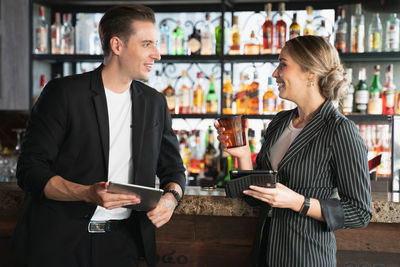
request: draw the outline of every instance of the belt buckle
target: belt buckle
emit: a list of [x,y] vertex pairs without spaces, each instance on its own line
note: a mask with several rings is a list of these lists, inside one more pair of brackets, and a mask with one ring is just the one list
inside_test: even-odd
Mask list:
[[107,232],[108,228],[107,225],[107,221],[90,221],[88,225],[88,232],[91,233],[103,233]]

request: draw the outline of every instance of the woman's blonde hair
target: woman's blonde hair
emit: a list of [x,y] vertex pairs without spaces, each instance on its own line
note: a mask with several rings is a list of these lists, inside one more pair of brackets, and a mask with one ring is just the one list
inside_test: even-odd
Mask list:
[[306,35],[308,36],[300,36],[287,41],[284,48],[298,65],[299,64],[303,71],[310,71],[318,76],[318,83],[321,95],[328,100],[336,100],[341,99],[349,87],[345,72],[340,60],[337,50],[325,39],[323,37]]

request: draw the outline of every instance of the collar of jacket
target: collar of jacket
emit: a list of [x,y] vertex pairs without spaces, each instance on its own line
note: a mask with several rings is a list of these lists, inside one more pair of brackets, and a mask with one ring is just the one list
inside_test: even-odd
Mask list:
[[[304,128],[296,138],[290,146],[278,166],[278,171],[284,167],[297,153],[317,136],[319,132],[323,129],[327,122],[330,118],[335,117],[340,114],[330,101],[326,100],[322,105],[320,109],[311,120]],[[276,142],[288,126],[292,119],[298,116],[298,109],[296,108],[289,111],[285,111],[278,114],[275,119],[271,122],[270,129],[270,133],[265,138],[265,142],[267,142],[266,158],[267,162],[266,163],[268,168],[272,169],[272,166],[270,162],[270,149]]]

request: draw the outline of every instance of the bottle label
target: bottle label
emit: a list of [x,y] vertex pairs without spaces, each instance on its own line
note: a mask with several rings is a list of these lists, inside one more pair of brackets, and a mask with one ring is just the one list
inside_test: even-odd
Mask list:
[[269,99],[264,99],[263,102],[263,111],[266,112],[276,112],[276,101],[272,98],[267,98]]
[[44,27],[38,27],[36,31],[36,47],[38,51],[42,52],[46,52],[47,50],[47,35],[46,28]]
[[171,93],[167,93],[166,95],[166,99],[169,110],[171,110],[175,109],[175,95]]
[[367,105],[368,103],[369,98],[369,94],[368,90],[357,90],[355,93],[355,103],[358,104],[363,104]]
[[381,45],[382,39],[381,41],[381,36],[380,32],[374,32],[372,35],[372,47],[374,50],[378,50],[381,49]]
[[398,28],[396,29],[395,25],[390,25],[390,26],[387,32],[387,37],[386,44],[387,48],[391,51],[398,51],[399,47],[399,32]]
[[285,44],[286,40],[286,27],[283,25],[282,24],[279,28],[278,33],[278,41],[279,39],[278,46],[281,48],[283,48]]
[[336,49],[341,52],[347,52],[346,45],[346,33],[342,31],[337,31],[336,35],[335,44]]
[[200,41],[195,38],[191,38],[188,43],[188,48],[190,49],[191,53],[191,54],[195,54],[200,50],[201,46],[201,45]]
[[207,101],[206,105],[207,113],[218,113],[218,102],[214,100],[210,101]]
[[371,97],[369,101],[368,112],[370,114],[382,114],[382,98],[376,97]]
[[181,90],[180,101],[179,100],[180,107],[189,107],[190,105],[190,88],[186,87],[187,86],[182,86]]
[[235,32],[237,33],[233,33],[231,37],[232,39],[232,46],[239,46],[239,36],[240,38],[239,32]]
[[357,40],[357,52],[362,53],[365,51],[364,45],[365,33],[364,25],[362,24],[357,26],[357,34],[356,38]]
[[198,89],[194,91],[193,96],[193,103],[195,107],[202,107],[203,105],[203,96],[204,94],[202,90],[200,89]]
[[168,55],[169,51],[168,50],[168,42],[167,38],[168,38],[166,34],[161,34],[160,39],[160,54],[163,55]]
[[350,114],[352,110],[353,106],[353,95],[351,94],[347,94],[343,99],[343,113],[348,114]]
[[228,93],[224,93],[223,96],[223,100],[222,105],[223,103],[223,108],[227,108],[230,109],[232,108],[233,96],[232,94]]
[[388,108],[393,108],[395,104],[395,95],[394,91],[385,91],[384,95],[385,99],[385,107]]
[[267,25],[265,29],[266,29],[263,35],[264,39],[264,49],[272,48],[272,25]]

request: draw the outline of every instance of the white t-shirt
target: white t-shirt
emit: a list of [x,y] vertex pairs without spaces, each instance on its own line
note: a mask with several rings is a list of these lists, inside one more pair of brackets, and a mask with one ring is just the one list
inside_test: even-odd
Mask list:
[[302,130],[304,128],[294,128],[292,122],[293,121],[291,121],[287,128],[284,131],[275,144],[270,148],[271,161],[272,169],[277,170],[279,164],[282,159],[286,153],[288,149],[294,140],[299,134]]
[[[132,158],[132,131],[131,126],[132,118],[132,114],[131,110],[132,106],[130,89],[128,89],[122,93],[119,94],[105,88],[105,92],[107,103],[109,123],[109,152],[108,175],[108,181],[111,181],[119,183],[130,183],[131,181],[133,167]],[[119,220],[128,218],[131,214],[131,210],[126,208],[119,208],[108,210],[98,205],[92,217],[92,220],[97,221],[112,220]]]

